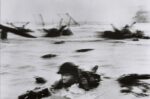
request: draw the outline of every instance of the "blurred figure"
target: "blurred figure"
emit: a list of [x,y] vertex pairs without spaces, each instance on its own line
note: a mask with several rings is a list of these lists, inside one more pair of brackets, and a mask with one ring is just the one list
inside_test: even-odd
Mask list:
[[[18,99],[41,99],[42,97],[46,97],[51,96],[51,95],[56,93],[57,92],[61,89],[65,89],[67,91],[71,90],[71,87],[77,86],[79,88],[84,90],[82,91],[89,91],[91,89],[95,88],[99,85],[100,79],[101,81],[100,75],[96,74],[96,72],[98,68],[98,66],[94,66],[96,67],[92,68],[92,71],[84,71],[78,68],[78,66],[73,63],[69,62],[65,62],[65,63],[61,65],[58,72],[57,73],[61,75],[61,79],[60,80],[55,82],[50,88],[47,88],[29,91],[26,93],[22,95],[20,95]],[[67,97],[66,97],[65,99],[71,99]],[[80,92],[78,89],[77,92]]]
[[97,68],[94,72],[88,71],[84,71],[78,68],[79,67],[74,64],[70,62],[67,62],[61,65],[59,70],[58,73],[59,74],[61,74],[61,79],[52,86],[52,88],[56,89],[67,88],[74,84],[78,84],[80,88],[85,89],[83,90],[87,90],[86,91],[98,86],[100,79],[100,75],[96,74],[96,70],[98,69],[97,65],[95,68]]

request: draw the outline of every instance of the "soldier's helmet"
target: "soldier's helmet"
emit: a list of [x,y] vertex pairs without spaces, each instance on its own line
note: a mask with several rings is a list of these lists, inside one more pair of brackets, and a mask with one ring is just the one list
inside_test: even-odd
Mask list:
[[56,73],[61,74],[69,74],[74,76],[78,76],[78,66],[71,62],[66,62],[64,63],[60,66],[60,67],[58,72]]

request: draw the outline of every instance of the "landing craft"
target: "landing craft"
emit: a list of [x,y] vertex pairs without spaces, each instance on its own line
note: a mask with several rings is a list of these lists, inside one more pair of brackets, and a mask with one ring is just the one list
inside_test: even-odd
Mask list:
[[68,36],[73,35],[72,31],[68,28],[66,28],[67,26],[66,25],[62,25],[61,27],[57,29],[58,28],[44,29],[42,30],[47,33],[46,34],[46,35],[43,36],[45,37],[55,37],[64,36]]
[[134,22],[130,25],[131,26],[127,25],[121,29],[121,30],[116,28],[113,24],[111,24],[113,28],[114,31],[104,31],[101,36],[105,38],[114,39],[124,39],[133,38],[137,38],[140,39],[138,38],[143,39],[150,39],[150,37],[149,36],[145,36],[143,31],[139,30],[134,31],[136,32],[131,32],[130,29],[136,22]]
[[145,36],[143,32],[144,31],[137,30],[136,32],[130,33],[125,33],[125,34],[121,32],[108,31],[104,31],[101,36],[105,38],[114,39],[122,39],[135,38],[146,39],[150,39],[150,37],[149,36]]
[[59,28],[58,29],[56,28],[47,29],[43,29],[44,32],[46,32],[46,36],[45,34],[44,37],[55,37],[64,36],[68,36],[73,35],[72,31],[71,31],[69,23],[68,25],[62,25],[63,20],[62,17],[59,23]]
[[63,36],[72,35],[73,34],[71,30],[69,29],[64,29],[68,26],[65,25],[63,26],[61,26],[58,30],[57,28],[47,29],[43,29],[45,33],[46,31],[47,34],[43,36],[45,37],[54,37]]
[[0,28],[1,32],[0,31],[1,35],[1,38],[2,40],[7,39],[7,35],[9,35],[7,33],[9,32],[17,35],[29,38],[36,38],[36,37],[29,34],[27,33],[29,32],[33,32],[29,29],[25,29],[24,27],[18,27],[14,28],[2,25],[3,24],[0,24]]
[[[67,13],[64,15],[68,17],[66,18],[70,18],[69,19],[67,23],[65,22],[64,24],[64,18],[63,18],[59,15],[57,15],[61,18],[59,24],[58,23],[58,28],[54,27],[56,28],[52,28],[48,29],[44,28],[41,30],[44,31],[46,34],[42,37],[55,37],[64,36],[68,36],[73,35],[73,33],[70,28],[71,25],[79,25],[79,23],[78,23]],[[41,21],[41,25],[44,27],[46,25],[44,21],[44,19],[42,15],[43,14],[39,14],[39,17]]]

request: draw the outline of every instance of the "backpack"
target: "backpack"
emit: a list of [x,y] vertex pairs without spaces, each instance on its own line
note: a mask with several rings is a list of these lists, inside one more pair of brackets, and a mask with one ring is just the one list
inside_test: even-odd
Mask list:
[[100,75],[95,73],[96,72],[88,71],[80,71],[79,74],[79,87],[87,91],[91,89],[96,88],[99,84],[99,83],[101,80],[101,76]]

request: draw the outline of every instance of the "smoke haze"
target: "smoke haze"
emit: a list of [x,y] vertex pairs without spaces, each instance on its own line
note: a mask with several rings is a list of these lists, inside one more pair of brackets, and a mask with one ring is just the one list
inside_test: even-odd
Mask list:
[[35,16],[37,16],[40,14],[42,14],[44,19],[46,22],[50,22],[59,20],[59,19],[58,15],[66,13],[68,13],[74,18],[78,21],[89,21],[107,22],[120,23],[131,22],[132,18],[135,14],[139,7],[144,7],[144,9],[148,10],[150,9],[148,4],[150,4],[150,1],[148,0],[1,0],[1,20],[4,21],[9,21],[13,22],[16,21],[34,21]]

